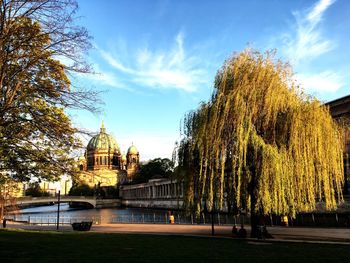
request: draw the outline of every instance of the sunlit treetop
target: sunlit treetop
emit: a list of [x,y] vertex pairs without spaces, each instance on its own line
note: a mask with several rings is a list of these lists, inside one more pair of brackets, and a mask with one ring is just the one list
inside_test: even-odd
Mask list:
[[184,122],[184,138],[180,144],[179,157],[180,170],[186,175],[188,188],[186,200],[187,204],[198,212],[201,208],[202,200],[206,201],[207,205],[211,210],[215,201],[220,208],[223,203],[224,192],[226,192],[230,210],[245,209],[253,213],[268,214],[273,213],[294,215],[298,211],[314,211],[317,201],[324,201],[327,209],[335,209],[338,199],[342,199],[341,188],[343,180],[343,131],[330,116],[328,108],[315,99],[302,93],[294,79],[290,66],[274,58],[274,52],[261,53],[251,49],[247,49],[228,59],[217,73],[213,95],[210,101],[201,105],[198,109],[186,115]]

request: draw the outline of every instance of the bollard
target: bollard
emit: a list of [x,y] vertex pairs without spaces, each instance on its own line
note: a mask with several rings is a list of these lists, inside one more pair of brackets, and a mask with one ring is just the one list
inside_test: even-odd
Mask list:
[[169,222],[170,224],[174,224],[175,222],[174,216],[172,213],[169,217]]
[[335,214],[336,224],[338,227],[339,223],[338,214],[336,212]]

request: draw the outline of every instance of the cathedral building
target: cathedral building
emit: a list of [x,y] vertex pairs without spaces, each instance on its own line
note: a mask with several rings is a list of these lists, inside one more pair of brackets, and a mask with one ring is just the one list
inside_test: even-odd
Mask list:
[[79,165],[80,171],[79,181],[83,182],[91,186],[99,185],[102,186],[116,186],[118,183],[131,182],[134,176],[139,167],[139,153],[136,147],[132,144],[129,148],[126,155],[123,155],[117,142],[113,137],[113,136],[107,133],[103,121],[100,132],[91,138],[88,144],[84,156],[79,157]]

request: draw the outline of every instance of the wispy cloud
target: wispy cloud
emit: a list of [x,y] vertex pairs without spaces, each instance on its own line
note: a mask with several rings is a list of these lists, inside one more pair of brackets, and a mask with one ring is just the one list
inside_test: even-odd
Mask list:
[[315,74],[297,74],[297,77],[300,82],[304,88],[306,88],[308,92],[314,93],[335,92],[339,90],[343,85],[343,78],[336,73],[331,71],[325,71]]
[[334,4],[335,0],[319,0],[313,5],[306,9],[293,12],[294,21],[288,31],[282,33],[280,38],[276,41],[280,43],[282,52],[298,73],[296,76],[303,89],[312,94],[318,95],[337,92],[343,85],[343,76],[338,72],[328,69],[324,69],[320,71],[315,70],[315,66],[316,60],[323,59],[325,54],[335,49],[337,45],[335,40],[327,38],[324,33],[322,25],[325,23],[324,18],[325,12]]
[[293,12],[295,23],[291,32],[283,34],[284,50],[283,49],[291,63],[297,66],[302,62],[314,59],[331,50],[336,46],[334,42],[323,36],[321,25],[322,18],[327,9],[333,4],[335,0],[320,0],[310,8],[306,10],[298,11]]
[[[202,84],[207,82],[206,72],[200,67],[200,60],[198,57],[187,55],[184,48],[184,38],[182,33],[180,32],[175,37],[173,45],[169,50],[163,51],[155,51],[151,50],[146,47],[141,48],[135,52],[135,56],[126,58],[124,54],[118,56],[108,51],[102,49],[98,49],[101,56],[108,65],[115,70],[113,74],[119,78],[126,86],[131,83],[152,88],[169,89],[169,88],[182,90],[188,92],[196,91]],[[128,64],[124,63],[128,60]]]
[[127,86],[116,77],[113,73],[109,71],[105,71],[101,70],[98,64],[94,63],[93,64],[95,73],[84,74],[82,73],[76,73],[77,76],[84,80],[89,82],[89,84],[96,85],[104,85],[115,88],[129,90],[129,91],[133,91],[132,89]]

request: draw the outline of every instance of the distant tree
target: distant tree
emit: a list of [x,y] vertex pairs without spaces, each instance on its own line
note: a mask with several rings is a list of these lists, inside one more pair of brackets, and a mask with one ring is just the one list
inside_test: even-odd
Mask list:
[[65,110],[70,107],[95,111],[97,97],[95,92],[77,87],[73,87],[68,77],[75,73],[86,73],[90,71],[89,65],[84,61],[84,54],[90,47],[90,38],[85,28],[75,25],[77,3],[72,0],[1,0],[0,5],[0,174],[6,172],[6,176],[19,181],[28,181],[32,177],[50,180],[56,180],[64,174],[75,174],[75,164],[72,154],[73,150],[82,145],[75,135],[79,131],[72,124]]
[[71,188],[69,192],[69,195],[72,196],[94,196],[95,194],[95,189],[87,185],[87,184],[82,183],[80,184],[74,184]]
[[230,211],[247,211],[251,214],[252,236],[255,232],[259,216],[273,214],[294,216],[299,211],[311,211],[315,209],[317,201],[324,201],[327,209],[336,209],[337,201],[342,200],[343,166],[343,129],[335,123],[331,117],[328,108],[318,101],[302,93],[295,81],[290,66],[275,60],[272,53],[263,54],[249,49],[227,60],[216,76],[214,92],[210,101],[201,105],[198,110],[188,113],[184,120],[184,137],[178,149],[178,165],[177,172],[185,179],[187,188],[185,201],[188,207],[199,213],[203,208],[204,201],[210,210],[222,207],[225,193]]
[[49,196],[49,193],[45,191],[40,187],[39,183],[31,183],[25,191],[25,195],[28,196],[36,197]]
[[173,173],[174,165],[172,161],[167,158],[155,158],[144,164],[141,164],[139,171],[136,173],[135,178],[133,182],[136,183],[146,182],[150,179],[155,178],[153,177],[162,178],[170,178]]
[[108,199],[118,198],[119,196],[119,191],[118,187],[112,186],[103,186],[98,189],[97,190],[97,195],[98,193],[100,197]]

